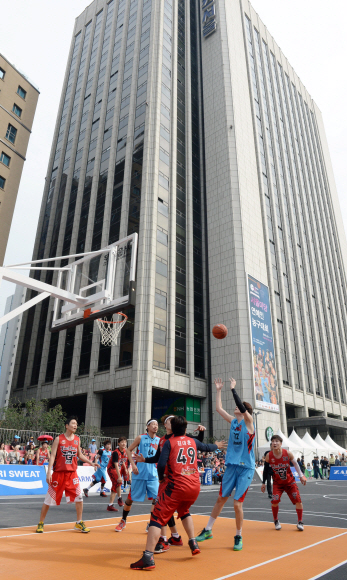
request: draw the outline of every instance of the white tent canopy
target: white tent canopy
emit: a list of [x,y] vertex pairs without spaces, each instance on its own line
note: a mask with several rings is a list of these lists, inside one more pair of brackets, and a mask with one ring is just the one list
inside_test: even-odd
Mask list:
[[296,449],[302,449],[300,450],[305,451],[309,452],[313,451],[313,448],[309,445],[304,440],[299,437],[297,433],[296,433],[294,429],[289,437],[290,442],[291,440],[292,445],[294,445]]
[[329,454],[333,453],[334,452],[334,448],[326,443],[318,433],[315,439],[315,440],[315,441],[317,445],[317,448],[322,448],[329,452]]
[[330,435],[327,435],[325,442],[326,443],[340,454],[344,453],[345,454],[347,453],[345,449],[337,444],[338,443],[334,442]]
[[302,439],[304,441],[314,450],[316,454],[320,455],[328,453],[327,452],[327,448],[325,445],[322,447],[317,445],[317,442],[312,438],[308,432],[307,431]]

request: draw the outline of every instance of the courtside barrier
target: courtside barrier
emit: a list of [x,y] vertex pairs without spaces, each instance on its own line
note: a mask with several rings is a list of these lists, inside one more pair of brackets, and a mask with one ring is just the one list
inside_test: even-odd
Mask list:
[[0,496],[25,495],[33,495],[46,494],[48,487],[46,481],[46,472],[44,466],[22,465],[0,465]]
[[[80,484],[82,489],[88,487],[92,480],[92,476],[95,472],[94,467],[90,466],[81,466],[77,468],[77,474],[79,478]],[[100,493],[101,489],[101,482],[92,487],[89,491],[89,494],[93,494]],[[107,473],[107,475],[104,490],[106,492],[111,492],[112,483]]]
[[343,480],[347,481],[347,466],[331,466],[329,479],[332,480]]

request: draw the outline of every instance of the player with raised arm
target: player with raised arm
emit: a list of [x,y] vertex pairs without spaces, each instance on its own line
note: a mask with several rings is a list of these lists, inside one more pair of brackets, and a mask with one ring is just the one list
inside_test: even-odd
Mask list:
[[129,470],[128,472],[129,462],[126,451],[127,443],[127,439],[124,435],[118,438],[118,447],[112,452],[107,469],[108,474],[112,483],[110,498],[110,502],[107,508],[107,511],[118,511],[118,509],[114,508],[114,501],[117,493],[118,497],[118,505],[123,508],[124,504],[121,495],[121,487],[122,481],[127,482],[129,479]]
[[[159,483],[156,465],[152,464],[140,463],[136,465],[132,457],[132,451],[138,448],[138,452],[145,458],[153,456],[156,454],[159,444],[160,439],[156,434],[158,430],[158,424],[157,420],[152,418],[146,423],[146,433],[136,437],[132,444],[126,450],[127,456],[133,471],[131,488],[125,503],[121,520],[114,530],[117,532],[122,532],[126,526],[126,520],[129,514],[133,502],[144,502],[147,493],[147,499],[152,500],[151,513],[153,510],[158,491]],[[146,531],[150,528],[148,522]]]
[[44,521],[50,506],[55,505],[60,505],[63,493],[65,493],[67,503],[75,503],[77,519],[74,530],[86,533],[90,531],[86,526],[82,519],[83,505],[83,497],[77,473],[77,461],[78,457],[82,461],[92,466],[96,465],[81,453],[80,439],[75,433],[77,429],[77,417],[71,416],[66,419],[66,428],[65,433],[60,435],[54,440],[51,451],[48,467],[46,480],[48,484],[48,490],[41,510],[40,521],[35,532],[40,533],[44,532]]
[[236,534],[234,538],[234,551],[240,551],[243,546],[242,536],[243,514],[243,502],[253,478],[255,467],[254,447],[255,441],[255,430],[252,416],[253,410],[250,404],[240,399],[235,389],[236,383],[235,379],[230,378],[230,386],[236,406],[233,417],[222,408],[221,391],[224,385],[222,379],[215,379],[216,391],[216,410],[230,425],[230,432],[225,462],[226,468],[220,488],[219,496],[206,526],[195,539],[199,542],[212,538],[212,527],[228,498],[235,487],[234,504],[236,527]]
[[104,441],[104,447],[98,450],[94,460],[97,465],[96,471],[92,476],[92,481],[88,487],[82,490],[87,498],[88,497],[88,493],[91,488],[95,485],[101,482],[101,486],[100,497],[106,497],[106,492],[105,494],[104,487],[107,479],[107,475],[106,473],[109,462],[111,456],[111,452],[112,444],[110,440]]
[[300,532],[304,530],[303,517],[303,505],[301,501],[300,493],[290,466],[291,461],[297,472],[302,484],[306,486],[306,478],[302,473],[298,464],[292,452],[282,449],[282,438],[278,435],[273,435],[271,439],[272,445],[272,450],[266,454],[264,466],[263,479],[263,483],[260,490],[264,493],[265,489],[265,483],[270,465],[273,473],[273,486],[272,509],[275,527],[276,530],[281,530],[281,525],[278,519],[279,504],[281,500],[282,493],[286,492],[293,505],[295,505],[298,518],[297,528]]
[[[158,474],[160,482],[158,497],[151,517],[146,547],[140,560],[130,565],[131,569],[142,570],[150,570],[156,568],[153,556],[155,547],[158,542],[162,528],[173,515],[176,510],[188,537],[188,542],[192,555],[200,554],[200,550],[195,539],[193,519],[190,514],[189,510],[196,500],[200,491],[200,479],[197,464],[197,449],[201,451],[213,451],[217,450],[217,444],[205,445],[197,440],[186,435],[187,422],[184,416],[174,416],[171,420],[172,437],[166,440],[161,453],[158,464]],[[220,442],[221,447],[225,446],[225,442]],[[163,478],[166,471],[167,477]]]
[[[183,542],[181,537],[178,533],[175,524],[174,516],[171,517],[167,524],[169,526],[171,533],[171,537],[167,541],[166,530],[166,526],[162,526],[160,537],[153,553],[161,553],[168,550],[172,546],[183,546]],[[145,458],[140,454],[135,454],[135,459],[137,462],[154,463],[158,463],[162,449],[166,441],[172,437],[173,433],[171,427],[171,421],[174,417],[174,415],[164,415],[161,420],[166,430],[166,434],[160,438],[159,445],[155,456]],[[197,429],[199,433],[196,439],[202,442],[204,437],[204,432],[206,428],[200,424]]]

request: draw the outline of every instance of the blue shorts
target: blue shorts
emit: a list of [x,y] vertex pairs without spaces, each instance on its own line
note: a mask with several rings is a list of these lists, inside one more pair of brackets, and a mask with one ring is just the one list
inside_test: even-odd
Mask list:
[[219,495],[223,497],[229,497],[235,487],[234,499],[238,501],[243,502],[249,487],[253,479],[254,469],[232,464],[227,466],[223,477]]
[[93,478],[97,483],[102,482],[102,483],[106,483],[107,479],[106,469],[103,469],[99,467],[92,476],[92,480]]
[[152,480],[146,480],[136,479],[132,478],[131,487],[128,497],[131,501],[142,502],[146,499],[146,493],[148,499],[155,499],[158,494],[159,483],[158,479]]

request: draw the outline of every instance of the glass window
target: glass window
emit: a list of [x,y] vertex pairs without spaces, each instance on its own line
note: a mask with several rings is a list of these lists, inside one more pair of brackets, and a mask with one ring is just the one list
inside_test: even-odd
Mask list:
[[18,86],[17,94],[22,98],[25,99],[26,97],[27,92],[20,86]]
[[4,189],[6,180],[0,175],[0,188],[3,189]]
[[166,246],[168,246],[168,235],[163,232],[159,230],[157,230],[157,241]]
[[5,72],[0,66],[0,79],[4,79],[5,73]]
[[3,152],[2,152],[0,157],[0,161],[7,166],[9,166],[10,162],[10,158],[11,159],[8,155]]
[[161,275],[165,277],[167,277],[168,274],[168,270],[167,265],[162,262],[159,262],[157,259],[156,264],[156,272]]
[[167,306],[167,297],[161,294],[156,293],[155,296],[155,306],[162,309],[166,310]]
[[17,132],[17,129],[13,126],[10,124],[9,123],[8,128],[6,133],[6,137],[11,143],[15,143],[16,136]]

